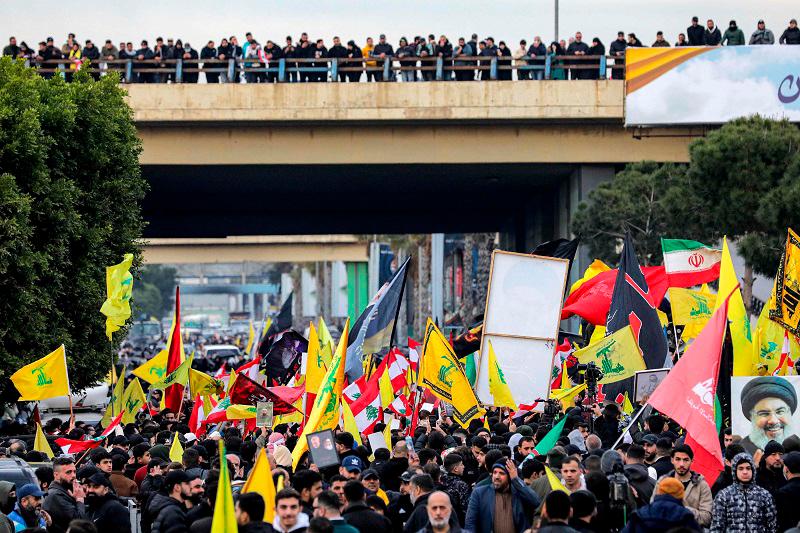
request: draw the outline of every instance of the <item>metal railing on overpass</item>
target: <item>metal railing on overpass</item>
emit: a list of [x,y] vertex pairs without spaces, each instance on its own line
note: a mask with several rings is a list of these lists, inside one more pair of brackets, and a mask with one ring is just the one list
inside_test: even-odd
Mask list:
[[54,59],[38,62],[25,61],[45,77],[64,76],[69,81],[78,69],[89,71],[95,77],[111,72],[118,72],[125,83],[198,83],[200,73],[205,74],[207,82],[241,83],[308,81],[358,82],[365,73],[368,81],[391,82],[401,79],[405,81],[488,80],[511,80],[515,71],[517,80],[560,79],[589,79],[624,78],[624,59],[607,56],[548,56],[523,58],[524,63],[509,56],[410,57],[362,58],[283,58],[265,61],[253,58],[220,59],[124,59],[91,61],[68,59]]

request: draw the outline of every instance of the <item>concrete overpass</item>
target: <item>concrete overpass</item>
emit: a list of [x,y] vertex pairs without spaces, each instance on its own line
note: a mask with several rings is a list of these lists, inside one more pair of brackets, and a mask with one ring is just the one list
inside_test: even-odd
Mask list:
[[309,84],[129,85],[129,99],[143,144],[141,163],[152,188],[144,204],[148,238],[218,238],[230,235],[346,234],[481,231],[500,231],[511,236],[511,247],[524,250],[543,240],[569,233],[570,214],[589,191],[626,163],[645,159],[679,162],[688,161],[688,144],[702,129],[632,131],[624,128],[624,86],[622,81],[566,81]]

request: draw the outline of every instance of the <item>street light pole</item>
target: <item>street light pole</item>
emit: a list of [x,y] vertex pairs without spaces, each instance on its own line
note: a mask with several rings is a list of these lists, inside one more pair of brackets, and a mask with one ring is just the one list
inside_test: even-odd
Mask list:
[[559,0],[554,0],[554,29],[555,33],[554,38],[554,42],[559,42]]

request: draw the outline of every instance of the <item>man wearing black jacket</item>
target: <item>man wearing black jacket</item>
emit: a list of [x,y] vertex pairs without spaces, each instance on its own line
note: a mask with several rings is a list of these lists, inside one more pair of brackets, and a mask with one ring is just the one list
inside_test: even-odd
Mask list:
[[100,531],[114,531],[118,533],[130,533],[130,516],[127,509],[111,491],[111,483],[101,471],[88,478],[86,499],[87,511],[87,519],[92,521]]
[[[380,34],[379,38],[379,42],[374,48],[372,52],[372,56],[379,59],[377,66],[382,70],[385,59],[394,55],[394,48],[386,40],[385,34]],[[375,71],[375,77],[376,81],[383,81],[383,70]],[[390,79],[392,75],[390,70]]]
[[780,44],[796,45],[800,44],[800,29],[798,27],[796,19],[791,19],[788,27],[782,34],[779,39]]
[[[197,51],[187,42],[183,47],[181,56],[184,61],[189,60],[196,61],[199,57]],[[184,72],[182,78],[184,83],[197,83],[198,81],[199,73],[196,72],[192,73]],[[196,69],[199,65],[195,62],[184,63],[182,68],[191,68]]]
[[48,494],[41,508],[48,513],[52,519],[52,524],[48,530],[53,533],[65,533],[71,521],[77,518],[84,518],[86,514],[86,509],[84,504],[85,494],[83,487],[76,482],[76,470],[74,462],[71,458],[64,458],[60,457],[53,460],[54,480],[48,488]]
[[[616,58],[614,62],[614,66],[624,66],[625,60],[625,51],[627,47],[627,43],[624,32],[618,32],[616,40],[612,41],[609,47],[609,54]],[[612,72],[611,75],[612,79],[624,79],[625,75],[624,68],[612,68]]]
[[167,494],[156,494],[148,507],[151,516],[155,516],[151,528],[151,533],[163,533],[167,531],[171,533],[188,533],[187,512],[183,502],[191,496],[190,477],[182,470],[173,470],[166,475],[164,486]]
[[374,511],[368,507],[364,501],[365,497],[365,489],[362,483],[358,481],[350,481],[345,484],[344,491],[345,497],[347,501],[347,505],[342,512],[342,516],[347,523],[362,532],[381,532],[390,531],[392,527],[390,520],[384,516]]
[[704,33],[704,45],[709,46],[719,46],[722,39],[721,33],[718,27],[716,27],[713,20],[709,19],[707,22],[707,27]]
[[800,452],[790,452],[784,456],[783,460],[784,464],[783,472],[787,480],[786,484],[777,491],[774,495],[775,505],[777,509],[777,519],[778,531],[785,531],[789,528],[795,527],[800,520],[800,508],[797,504],[800,493]]
[[[150,49],[147,41],[142,39],[140,49],[136,51],[136,59],[141,60],[152,60],[154,57],[154,52]],[[138,83],[153,83],[153,75],[150,73],[138,73]],[[134,69],[151,68],[153,65],[149,63],[134,63]]]
[[[217,59],[217,52],[213,41],[209,41],[205,47],[201,50],[199,59],[203,60],[208,59]],[[209,84],[219,82],[219,73],[215,72],[206,72],[206,79]],[[203,68],[215,68],[219,65],[209,63],[208,65],[204,63]]]
[[[363,52],[361,48],[356,45],[355,41],[351,40],[347,44],[347,57],[353,59],[358,59],[363,58]],[[359,82],[362,73],[363,63],[361,62],[353,62],[348,64],[349,67],[359,69],[355,71],[347,73],[349,82]]]
[[[341,59],[348,57],[348,50],[342,45],[339,37],[336,35],[333,39],[333,46],[328,51],[328,57],[332,58]],[[347,73],[343,72],[338,72],[338,82],[345,82],[347,78]],[[343,63],[339,62],[338,67],[349,66],[353,66],[348,63]]]
[[697,16],[692,17],[692,21],[691,25],[687,28],[686,33],[688,40],[689,46],[705,46],[705,41],[704,36],[705,30],[700,26],[698,22],[699,20]]
[[[582,32],[576,32],[575,39],[567,48],[567,55],[574,56],[585,56],[589,54],[589,47],[586,43],[582,41]],[[591,79],[591,72],[587,69],[575,69],[570,71],[570,79]],[[577,66],[589,66],[590,64],[585,61],[577,61],[573,63]],[[604,445],[610,448],[613,441],[607,444],[606,439],[601,436]]]
[[[280,60],[283,56],[283,52],[275,43],[268,39],[263,51],[265,59],[267,59],[267,67],[272,68],[278,68]],[[278,79],[278,72],[268,72],[266,77],[267,83],[275,83]]]

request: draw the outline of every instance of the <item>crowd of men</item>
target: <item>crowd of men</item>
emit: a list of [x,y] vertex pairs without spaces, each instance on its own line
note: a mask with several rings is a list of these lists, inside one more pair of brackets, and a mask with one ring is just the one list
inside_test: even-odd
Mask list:
[[[33,464],[38,482],[20,486],[0,480],[0,532],[127,532],[132,529],[127,500],[138,503],[141,532],[150,533],[210,532],[220,473],[217,441],[224,440],[239,532],[302,532],[375,533],[379,531],[452,533],[585,532],[713,531],[718,533],[795,531],[800,519],[800,439],[791,436],[781,444],[771,439],[751,456],[748,443],[726,429],[722,446],[726,468],[713,484],[692,469],[696,451],[685,444],[681,429],[658,413],[651,412],[627,434],[622,431],[631,421],[613,401],[567,408],[563,430],[554,446],[540,454],[534,453],[553,427],[540,413],[493,411],[483,421],[476,419],[466,428],[454,423],[442,405],[432,413],[422,410],[413,433],[406,428],[410,419],[401,419],[400,428],[392,431],[392,450],[359,445],[353,434],[337,429],[334,436],[340,464],[319,469],[306,453],[292,469],[292,452],[300,437],[297,423],[244,431],[241,423],[224,423],[198,435],[189,431],[187,421],[193,407],[188,400],[182,413],[160,410],[125,426],[122,435],[113,435],[100,447],[75,455],[60,454],[50,461],[23,439],[6,439],[0,455],[15,455]],[[240,493],[261,448],[265,448],[275,483],[274,521],[264,522],[267,506],[259,492]],[[47,435],[79,439],[96,435],[100,428],[53,419],[44,424]],[[170,460],[171,439],[177,434],[184,450],[180,461]],[[768,383],[757,394],[772,394]]]
[[[613,78],[623,78],[622,66],[626,48],[647,46],[633,33],[620,32],[607,48],[597,36],[587,43],[580,31],[567,40],[553,41],[548,45],[537,35],[531,41],[521,40],[518,47],[490,36],[480,40],[477,34],[452,42],[444,35],[417,36],[412,39],[401,37],[395,48],[382,33],[376,42],[369,36],[361,47],[353,39],[344,44],[337,35],[329,46],[324,39],[311,39],[304,32],[297,41],[288,35],[284,42],[268,40],[262,43],[249,31],[242,42],[235,36],[209,41],[199,49],[179,39],[157,37],[152,48],[148,41],[115,43],[109,38],[101,47],[88,38],[82,43],[72,32],[59,48],[52,36],[39,43],[36,49],[12,36],[2,55],[24,59],[41,69],[47,78],[61,69],[67,79],[87,61],[99,67],[100,71],[119,70],[127,82],[164,83],[176,80],[174,59],[187,61],[180,82],[197,84],[202,73],[208,83],[240,82],[261,83],[278,81],[278,65],[282,59],[288,69],[286,82],[314,82],[327,81],[334,76],[328,66],[333,58],[342,63],[335,76],[338,81],[359,82],[365,73],[367,81],[384,81],[384,61],[389,57],[400,69],[391,68],[387,81],[428,81],[436,79],[436,60],[442,59],[447,70],[444,78],[461,81],[490,78],[489,63],[495,58],[498,66],[497,79],[524,79],[544,79],[546,58],[560,58],[549,74],[551,79],[594,79],[601,77],[599,60],[583,60],[607,55],[620,61],[610,70]],[[760,19],[748,40],[734,19],[723,32],[711,18],[704,25],[694,16],[685,33],[678,34],[673,46],[772,45],[776,43],[775,33]],[[800,45],[800,29],[793,18],[777,40],[779,44]],[[137,72],[131,77],[119,63],[107,63],[116,60],[130,60],[136,68],[162,68],[165,72]],[[651,47],[671,47],[670,41],[658,30]],[[232,73],[224,64],[233,59],[236,65]],[[586,68],[562,68],[575,63]],[[568,55],[577,59],[563,59]]]

